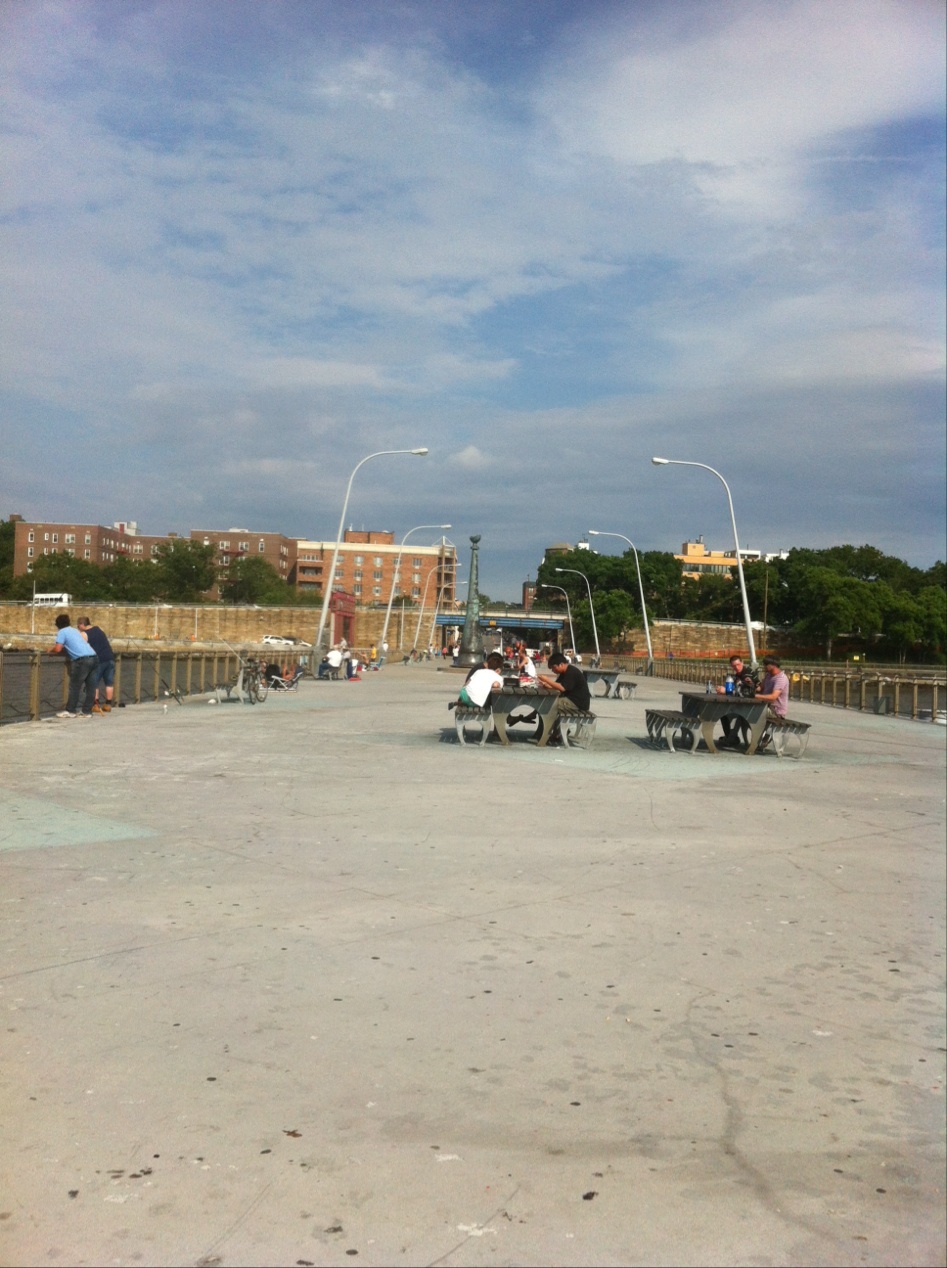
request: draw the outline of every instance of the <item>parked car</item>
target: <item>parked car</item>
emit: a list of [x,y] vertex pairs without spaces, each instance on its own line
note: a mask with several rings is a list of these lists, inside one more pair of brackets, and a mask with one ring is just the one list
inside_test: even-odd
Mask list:
[[264,645],[284,647],[292,647],[294,644],[292,639],[280,636],[268,634],[264,636],[261,641]]

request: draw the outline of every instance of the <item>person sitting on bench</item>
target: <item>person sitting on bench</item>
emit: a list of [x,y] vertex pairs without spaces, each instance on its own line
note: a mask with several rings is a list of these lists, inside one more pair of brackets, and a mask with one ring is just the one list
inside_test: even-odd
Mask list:
[[467,707],[481,709],[492,708],[491,693],[503,687],[502,671],[503,667],[503,657],[497,653],[491,653],[487,658],[484,666],[473,670],[460,690],[458,703]]
[[[561,651],[554,651],[548,658],[547,665],[555,677],[544,674],[537,674],[538,682],[543,686],[560,692],[562,696],[558,704],[558,714],[589,713],[591,705],[591,695],[588,682],[583,671],[570,663]],[[507,722],[529,722],[536,721],[538,715],[534,712],[520,717],[510,717]],[[561,736],[558,716],[550,736],[549,743],[561,742]]]

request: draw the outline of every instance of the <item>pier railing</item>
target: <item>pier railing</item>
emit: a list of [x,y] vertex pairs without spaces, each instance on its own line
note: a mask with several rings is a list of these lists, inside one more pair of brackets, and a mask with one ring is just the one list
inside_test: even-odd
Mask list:
[[[233,681],[239,670],[240,659],[236,652],[200,650],[141,650],[116,653],[114,697],[116,703],[127,704],[174,699],[212,691]],[[0,652],[0,724],[21,721],[34,721],[63,709],[68,695],[68,667],[63,661],[37,650]]]
[[[850,667],[812,666],[793,667],[784,657],[783,668],[790,680],[790,699],[829,706],[932,722],[943,721],[947,700],[947,677],[941,669],[901,672],[896,669],[855,670]],[[686,683],[723,685],[728,669],[717,660],[670,659],[653,661],[653,676]],[[604,655],[601,662],[608,668],[614,661],[630,672],[644,673],[648,667],[645,658],[615,658]]]

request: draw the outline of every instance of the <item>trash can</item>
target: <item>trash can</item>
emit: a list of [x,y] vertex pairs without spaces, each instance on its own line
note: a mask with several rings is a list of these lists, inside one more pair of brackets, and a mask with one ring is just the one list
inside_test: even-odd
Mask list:
[[887,715],[893,713],[893,699],[891,695],[884,694],[877,697],[874,702],[874,713],[878,715]]

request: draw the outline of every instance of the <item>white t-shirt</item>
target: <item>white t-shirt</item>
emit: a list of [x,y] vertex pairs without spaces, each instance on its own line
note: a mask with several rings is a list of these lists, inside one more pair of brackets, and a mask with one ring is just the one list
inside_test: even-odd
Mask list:
[[331,668],[340,668],[342,661],[342,652],[337,648],[332,648],[327,654],[326,658]]
[[468,696],[477,706],[482,708],[486,703],[494,686],[502,687],[503,683],[502,678],[493,669],[483,668],[476,671],[465,684],[465,689]]
[[527,656],[520,667],[519,672],[521,677],[527,677],[533,679],[537,678],[537,671],[533,660]]

